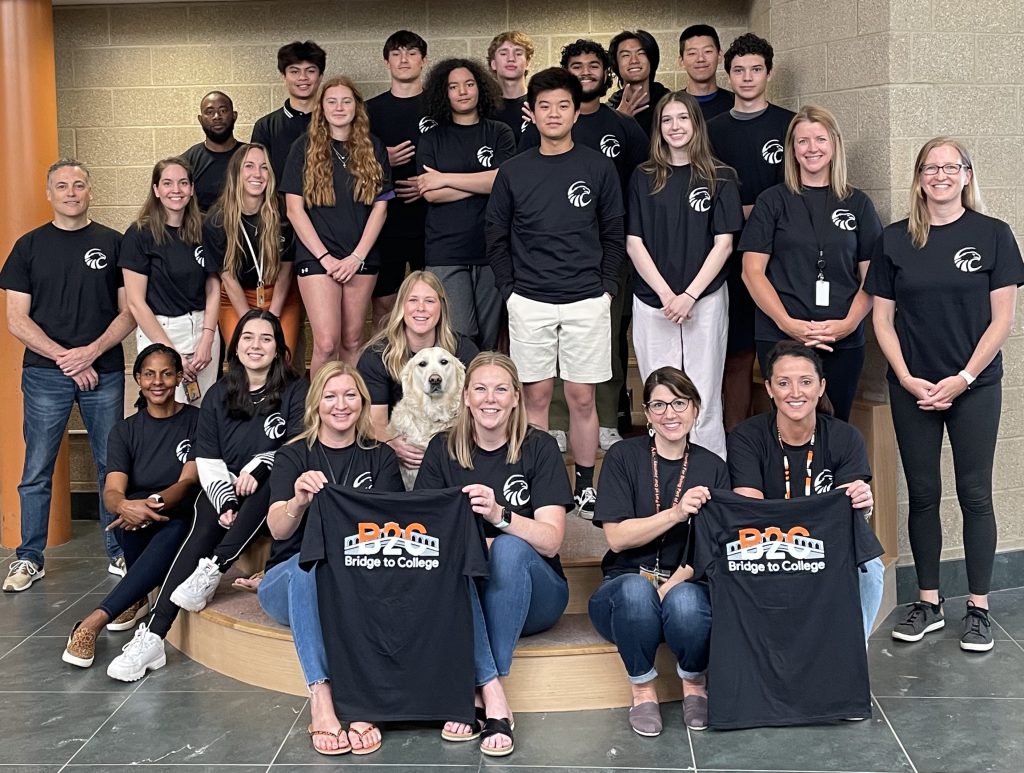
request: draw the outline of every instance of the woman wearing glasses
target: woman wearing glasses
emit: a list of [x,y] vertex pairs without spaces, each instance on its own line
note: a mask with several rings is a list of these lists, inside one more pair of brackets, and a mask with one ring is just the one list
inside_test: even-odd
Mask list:
[[704,674],[707,668],[711,620],[710,600],[706,584],[689,581],[693,573],[687,550],[691,519],[709,498],[711,488],[729,488],[729,475],[724,461],[714,453],[688,441],[700,410],[700,398],[691,380],[679,369],[664,366],[650,373],[644,384],[644,405],[649,434],[615,443],[604,458],[594,522],[601,525],[610,549],[602,559],[603,582],[589,601],[589,617],[601,636],[616,644],[634,696],[629,714],[630,727],[641,736],[657,736],[663,725],[655,684],[655,654],[660,643],[665,640],[677,659],[676,671],[682,681],[684,723],[693,731],[707,728],[707,697]]
[[1012,328],[1018,287],[1024,280],[1024,264],[1009,225],[980,213],[981,201],[974,169],[966,149],[954,139],[939,137],[926,142],[917,157],[911,191],[910,217],[886,227],[874,257],[866,288],[875,298],[873,321],[879,345],[890,365],[888,375],[891,409],[909,492],[909,536],[918,579],[919,597],[892,631],[893,639],[918,642],[926,634],[945,626],[938,577],[943,534],[939,509],[941,493],[940,452],[945,428],[952,450],[957,494],[963,517],[963,537],[969,593],[960,644],[966,651],[987,651],[993,648],[987,602],[996,545],[996,527],[992,496],[992,469],[1001,409],[1002,346]]

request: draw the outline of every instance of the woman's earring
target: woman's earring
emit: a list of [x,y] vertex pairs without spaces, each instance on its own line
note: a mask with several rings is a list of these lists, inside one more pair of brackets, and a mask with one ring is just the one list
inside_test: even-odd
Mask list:
[[647,424],[647,432],[649,436],[649,437],[653,438],[655,435],[655,431],[652,424],[649,421]]

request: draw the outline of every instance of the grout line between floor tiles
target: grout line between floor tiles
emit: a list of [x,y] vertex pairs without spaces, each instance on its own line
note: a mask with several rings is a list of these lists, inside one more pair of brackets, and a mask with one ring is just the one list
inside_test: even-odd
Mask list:
[[305,702],[296,714],[291,724],[287,730],[272,758],[265,773],[269,773],[276,760],[295,727],[296,724],[307,706],[310,706],[311,716],[312,719],[311,699],[307,698]]
[[1007,636],[1010,640],[1014,644],[1020,649],[1024,652],[1024,645],[1010,634],[999,622],[997,618],[993,617],[992,620]]
[[690,751],[692,766],[695,773],[697,773],[698,769],[696,763],[694,746],[690,728],[686,726],[684,721],[684,726],[686,731],[687,739]]
[[1,661],[19,648],[48,625],[52,623],[72,606],[90,595],[89,590],[77,598],[70,602],[67,606],[25,637],[9,651],[0,656]]
[[898,695],[880,695],[874,694],[876,698],[894,699],[903,700],[983,700],[1006,701],[1024,701],[1024,697],[1000,696],[920,696]]
[[77,755],[82,751],[110,721],[132,696],[136,694],[143,684],[150,678],[147,676],[140,681],[135,687],[118,705],[96,729],[82,745],[77,749],[63,766],[57,772],[62,773],[72,762]]
[[881,704],[876,697],[872,694],[872,700],[877,707],[887,725],[892,733],[907,761],[910,766],[913,773],[919,773],[916,766],[891,722],[888,718]]

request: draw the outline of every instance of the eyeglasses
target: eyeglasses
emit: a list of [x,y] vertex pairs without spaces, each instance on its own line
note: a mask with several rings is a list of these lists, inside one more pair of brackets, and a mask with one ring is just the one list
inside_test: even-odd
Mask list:
[[918,170],[923,174],[927,176],[932,176],[937,174],[940,169],[946,174],[952,176],[960,173],[961,169],[972,169],[968,164],[949,163],[941,165],[934,164],[922,165]]
[[669,405],[677,413],[683,413],[690,405],[691,401],[687,398],[676,398],[669,403],[660,400],[650,401],[643,406],[653,414],[658,415],[664,414]]

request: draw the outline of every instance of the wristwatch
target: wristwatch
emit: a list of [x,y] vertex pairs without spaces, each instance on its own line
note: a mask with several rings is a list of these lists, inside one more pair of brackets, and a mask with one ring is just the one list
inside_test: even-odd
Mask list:
[[511,516],[512,514],[504,505],[501,510],[501,517],[497,523],[493,524],[495,528],[502,530],[507,529],[511,524]]
[[147,498],[154,501],[157,504],[163,505],[164,501],[162,495],[158,493],[154,493]]

